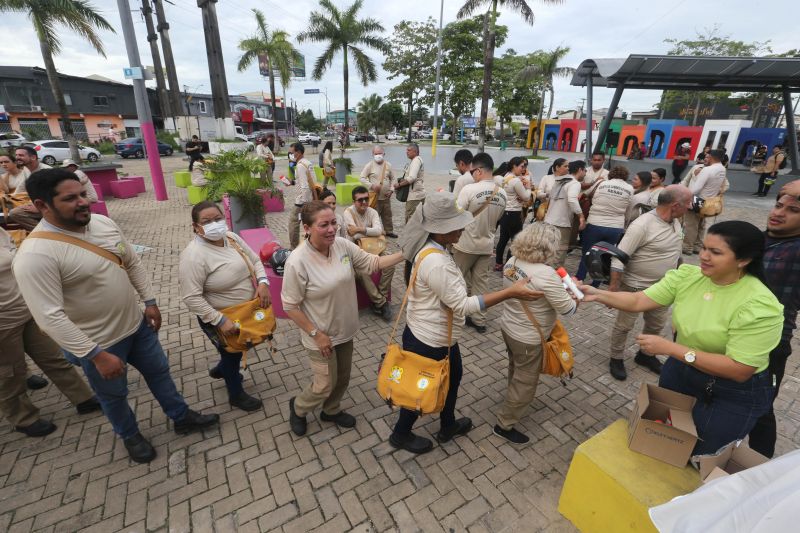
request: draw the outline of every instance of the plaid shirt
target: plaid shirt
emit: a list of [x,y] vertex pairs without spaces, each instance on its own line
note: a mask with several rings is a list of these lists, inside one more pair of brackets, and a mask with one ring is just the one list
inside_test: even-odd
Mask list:
[[782,239],[774,238],[766,235],[766,249],[764,257],[764,266],[768,285],[777,298],[784,306],[784,316],[785,320],[782,337],[782,342],[788,342],[791,338],[796,325],[797,312],[800,305],[800,237],[794,237]]

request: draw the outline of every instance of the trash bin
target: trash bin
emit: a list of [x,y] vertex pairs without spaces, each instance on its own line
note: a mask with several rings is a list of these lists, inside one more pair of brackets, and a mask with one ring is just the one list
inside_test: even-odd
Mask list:
[[500,150],[504,151],[507,147],[507,141],[503,140],[501,140],[500,143]]

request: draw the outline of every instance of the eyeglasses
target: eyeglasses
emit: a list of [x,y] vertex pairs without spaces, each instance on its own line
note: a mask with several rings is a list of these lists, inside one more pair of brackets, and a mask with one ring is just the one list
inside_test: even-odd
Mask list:
[[358,203],[366,203],[369,201],[369,197],[363,197],[361,198],[356,198],[354,201]]
[[472,176],[474,176],[475,172],[478,171],[483,171],[483,168],[481,167],[477,167],[470,169],[470,171],[469,171]]

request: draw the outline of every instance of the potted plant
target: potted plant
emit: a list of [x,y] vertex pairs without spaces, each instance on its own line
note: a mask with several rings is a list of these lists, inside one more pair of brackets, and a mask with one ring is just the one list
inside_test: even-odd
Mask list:
[[213,160],[207,160],[206,165],[208,182],[205,187],[205,191],[208,198],[214,201],[219,201],[226,193],[230,202],[230,210],[232,226],[231,230],[237,233],[244,229],[248,229],[264,227],[264,203],[263,190],[264,180],[252,178],[254,174],[260,174],[268,169],[265,161],[251,157],[243,150],[233,150],[218,153]]
[[263,205],[265,212],[283,212],[285,204],[283,192],[275,186],[273,179],[273,173],[271,167],[268,163],[264,162],[265,169],[260,172],[259,185],[259,192],[262,197]]
[[340,157],[333,160],[335,167],[335,176],[337,183],[344,183],[346,180],[346,176],[352,172],[353,163],[350,158],[345,157],[346,144],[348,133],[343,130],[339,135],[338,141],[340,150]]

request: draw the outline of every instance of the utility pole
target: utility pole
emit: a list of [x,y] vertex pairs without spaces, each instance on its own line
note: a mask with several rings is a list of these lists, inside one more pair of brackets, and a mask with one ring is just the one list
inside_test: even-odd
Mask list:
[[142,74],[137,78],[133,79],[134,94],[138,118],[146,151],[156,198],[160,201],[168,200],[152,118],[150,110],[141,61],[139,54],[132,17],[128,0],[117,0],[118,9],[120,13],[121,23],[130,68],[138,68]]
[[161,42],[169,87],[170,107],[177,116],[182,108],[182,102],[175,64],[169,34],[169,25],[166,20],[162,0],[153,0],[157,21],[157,29],[161,37]]
[[216,0],[197,0],[197,5],[202,11],[203,27],[205,39],[215,119],[227,119],[230,115],[227,83],[226,79],[218,21],[215,8]]
[[177,116],[179,109],[174,114],[170,110],[170,104],[163,71],[160,54],[157,42],[158,36],[155,30],[152,17],[153,11],[148,0],[142,0],[142,13],[145,20],[147,31],[147,39],[150,44],[151,52],[155,73],[159,105],[162,118],[166,118],[172,116]]
[[443,12],[444,0],[441,0],[440,11],[440,21],[438,33],[438,45],[436,71],[436,83],[434,109],[432,137],[432,157],[436,157],[436,148],[438,129],[438,118],[440,91],[440,72],[442,53],[442,40]]

